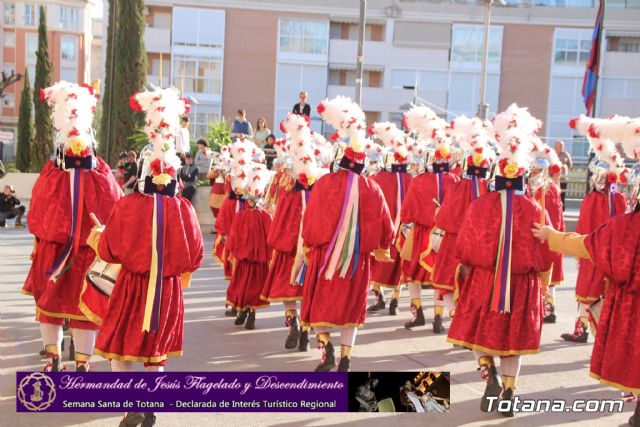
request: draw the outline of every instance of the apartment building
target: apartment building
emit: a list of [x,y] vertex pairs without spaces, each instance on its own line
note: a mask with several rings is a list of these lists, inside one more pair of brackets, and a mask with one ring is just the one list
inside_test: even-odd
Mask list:
[[[49,53],[53,66],[53,81],[61,80],[90,82],[91,46],[91,15],[94,5],[94,0],[57,0],[45,1],[41,0],[28,2],[9,0],[2,0],[0,15],[0,63],[3,71],[9,73],[13,70],[23,75],[27,68],[32,86],[35,75],[36,53],[38,42],[38,29],[41,5],[45,7],[47,19]],[[0,106],[0,131],[14,134],[13,144],[6,144],[3,153],[3,157],[10,160],[15,157],[20,92],[21,94],[23,82],[17,82],[7,90]]]

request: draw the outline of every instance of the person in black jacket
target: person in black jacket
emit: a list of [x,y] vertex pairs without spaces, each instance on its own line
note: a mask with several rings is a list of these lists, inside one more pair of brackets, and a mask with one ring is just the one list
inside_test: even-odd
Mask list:
[[25,212],[25,206],[20,206],[21,202],[15,197],[15,191],[12,185],[6,185],[2,194],[0,194],[0,227],[6,227],[6,219],[16,218],[15,227],[20,228],[24,227],[21,220]]
[[190,201],[194,195],[196,191],[196,182],[199,173],[199,169],[193,164],[193,157],[191,153],[185,153],[185,165],[181,168],[179,173],[179,177],[183,185],[182,196]]
[[294,114],[303,115],[310,117],[311,111],[311,106],[307,103],[308,93],[305,91],[301,91],[299,95],[300,102],[295,104],[292,111]]

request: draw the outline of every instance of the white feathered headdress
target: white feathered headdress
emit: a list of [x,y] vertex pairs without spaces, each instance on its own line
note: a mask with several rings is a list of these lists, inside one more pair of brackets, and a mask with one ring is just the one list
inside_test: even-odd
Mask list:
[[395,123],[389,122],[376,122],[369,126],[368,132],[373,137],[380,140],[386,148],[388,155],[393,155],[393,164],[405,164],[408,160],[409,153],[405,144],[406,134],[396,126]]
[[434,160],[437,162],[447,162],[452,158],[451,147],[451,139],[448,133],[448,125],[446,121],[438,116],[434,111],[425,106],[413,106],[410,110],[404,113],[403,120],[403,124],[409,131],[417,134],[419,139],[426,145],[432,145],[434,150]]
[[40,99],[46,102],[52,109],[51,113],[53,125],[58,132],[59,141],[64,145],[64,154],[73,157],[85,157],[92,154],[91,149],[95,142],[92,126],[93,117],[96,110],[97,99],[91,86],[84,84],[80,85],[63,81],[62,81],[40,91]]
[[534,117],[529,113],[527,108],[518,107],[517,104],[511,104],[506,110],[496,115],[493,120],[498,147],[500,148],[500,159],[498,164],[500,169],[501,175],[508,178],[515,178],[522,175],[527,170],[532,159],[532,153],[536,148],[537,137],[535,135],[541,126],[541,121]]
[[327,123],[333,127],[337,132],[331,137],[335,141],[341,138],[349,138],[348,144],[344,151],[344,155],[351,160],[355,162],[362,163],[366,156],[365,152],[366,138],[366,128],[365,115],[361,108],[349,98],[338,96],[330,100],[326,99],[317,106],[317,110],[319,114]]

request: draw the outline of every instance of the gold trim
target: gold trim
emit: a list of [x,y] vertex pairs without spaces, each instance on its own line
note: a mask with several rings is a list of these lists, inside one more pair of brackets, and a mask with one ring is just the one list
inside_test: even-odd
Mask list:
[[433,281],[431,286],[437,289],[441,289],[453,291],[455,290],[455,286],[439,284],[438,284],[434,282]]
[[432,243],[431,236],[435,229],[435,225],[433,225],[430,230],[428,235],[429,243],[427,249],[419,254],[419,259],[418,257],[419,265],[421,266],[430,273],[433,273],[433,267],[432,267],[427,264],[423,262],[423,258],[429,255],[432,251]]
[[141,356],[121,355],[113,353],[108,353],[104,352],[97,348],[94,349],[94,354],[98,355],[108,360],[115,359],[119,361],[128,362],[156,363],[166,360],[169,357],[176,357],[184,355],[182,350],[179,351],[169,352],[161,356],[145,357]]
[[269,306],[268,302],[267,304],[260,305],[258,306],[246,305],[243,307],[238,306],[226,299],[225,303],[227,306],[231,306],[237,310],[243,311],[247,309],[258,309],[267,307]]
[[33,293],[30,292],[23,289],[21,289],[21,293],[24,295],[30,296],[33,297]]
[[496,356],[527,355],[540,353],[540,349],[518,350],[497,350],[481,346],[463,341],[458,340],[448,337],[447,342],[473,350],[477,350]]
[[398,288],[403,284],[399,283],[397,285],[393,285],[385,283],[374,281],[370,281],[370,285],[371,287],[376,286],[389,289],[396,289]]
[[357,323],[336,324],[327,322],[308,322],[300,321],[300,325],[302,326],[317,327],[319,326],[340,328],[351,327],[362,328],[364,325],[364,323],[357,324]]
[[577,295],[576,294],[576,299],[578,302],[585,303],[591,303],[599,299],[599,297],[584,297]]
[[634,388],[606,380],[602,378],[596,374],[590,371],[589,376],[597,380],[601,383],[610,386],[626,391],[638,394],[640,394],[640,388]]
[[56,313],[46,311],[36,306],[36,314],[37,316],[40,312],[41,313],[49,317],[77,320],[84,321],[90,321],[86,316],[76,315],[74,314]]
[[550,287],[552,287],[564,285],[565,280],[560,280],[558,281],[553,281],[550,283]]
[[300,301],[302,300],[302,296],[290,297],[272,298],[266,297],[265,296],[261,294],[260,297],[261,300],[271,302],[281,302],[296,301]]
[[92,322],[98,325],[102,327],[103,319],[90,310],[86,305],[82,299],[82,296],[86,290],[87,284],[86,280],[83,280],[83,288],[80,295],[79,308],[82,313]]

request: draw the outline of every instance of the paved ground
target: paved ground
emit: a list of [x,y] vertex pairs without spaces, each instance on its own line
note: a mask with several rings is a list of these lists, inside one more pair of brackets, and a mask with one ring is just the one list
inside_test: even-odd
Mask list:
[[[365,329],[359,333],[353,360],[354,370],[369,371],[418,370],[423,369],[452,371],[452,405],[450,414],[429,416],[413,414],[387,416],[364,414],[160,414],[157,426],[173,426],[188,423],[193,426],[223,425],[228,426],[264,425],[293,426],[341,425],[349,427],[388,425],[393,422],[405,425],[424,425],[433,421],[443,425],[462,425],[475,426],[498,425],[537,426],[579,423],[585,426],[617,426],[626,424],[632,404],[626,404],[624,414],[594,413],[572,413],[519,415],[509,421],[498,415],[480,413],[477,403],[484,387],[476,370],[476,364],[471,353],[448,345],[444,336],[434,335],[427,327],[408,332],[401,326],[409,318],[407,292],[400,301],[401,312],[396,318],[385,315],[369,316]],[[223,279],[221,270],[208,253],[202,268],[194,275],[191,288],[185,292],[185,357],[169,361],[168,370],[237,371],[306,371],[313,368],[319,355],[315,349],[307,353],[287,352],[283,349],[284,332],[281,307],[276,305],[259,313],[255,332],[235,327],[231,319],[222,316],[227,282]],[[31,239],[25,230],[3,229],[0,235],[0,426],[117,426],[119,421],[119,414],[32,414],[16,415],[15,410],[15,371],[38,371],[45,363],[36,353],[42,348],[38,326],[34,319],[34,302],[19,292],[28,270]],[[569,284],[558,291],[559,324],[544,326],[542,337],[542,353],[525,358],[517,391],[521,398],[576,399],[615,399],[620,396],[616,390],[601,386],[586,375],[592,344],[570,345],[560,340],[559,335],[573,328],[575,308],[573,283],[576,275],[574,260],[566,259],[566,268]],[[106,362],[96,358],[95,370],[109,370]],[[212,235],[206,235],[206,247],[211,249]],[[431,306],[431,292],[424,292],[429,294],[424,304]]]

